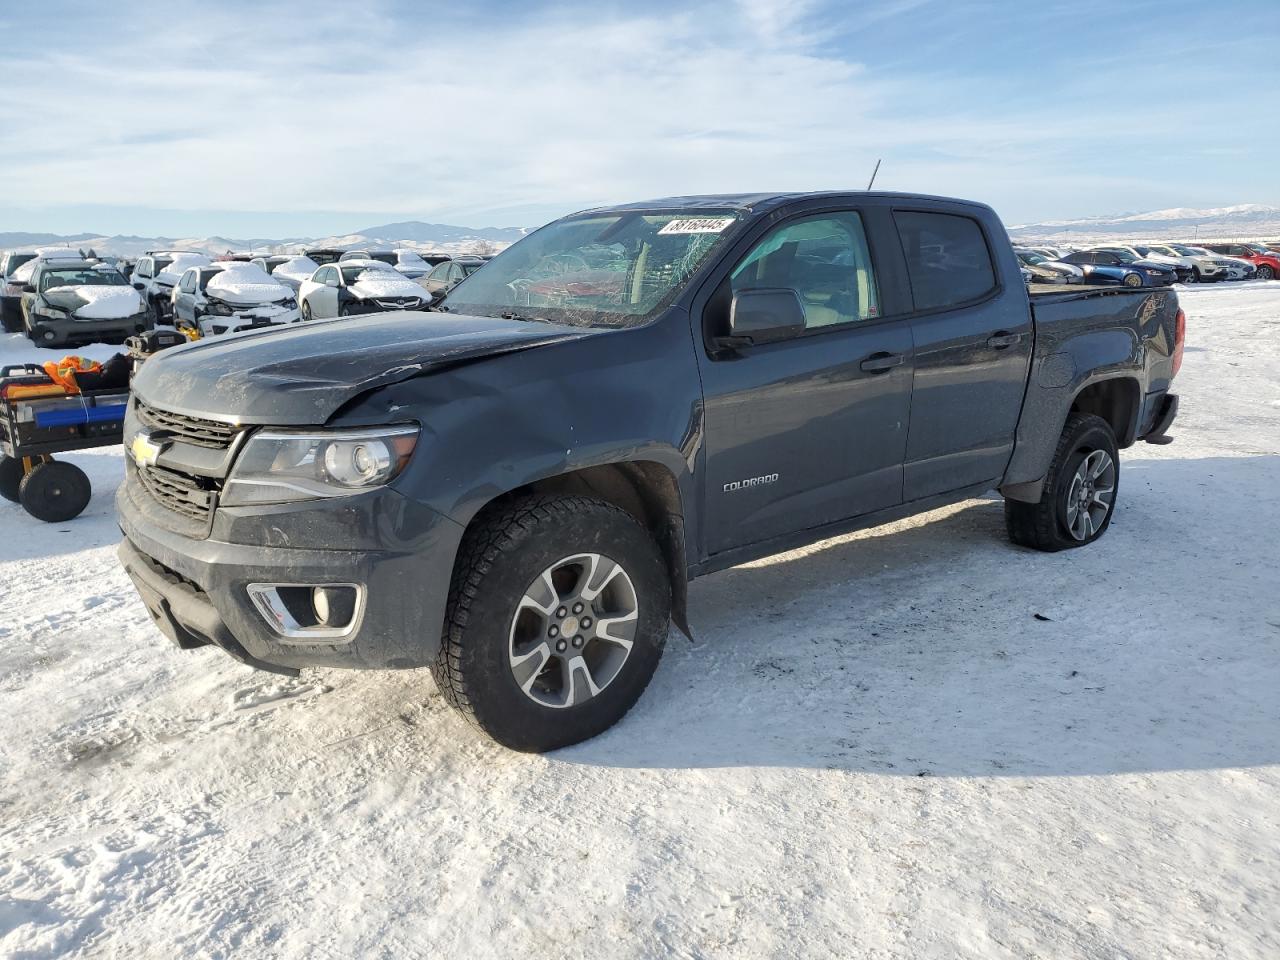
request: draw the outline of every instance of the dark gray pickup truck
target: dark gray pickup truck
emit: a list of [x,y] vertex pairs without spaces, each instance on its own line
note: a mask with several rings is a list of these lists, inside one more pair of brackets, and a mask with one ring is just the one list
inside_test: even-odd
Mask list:
[[1170,289],[1027,288],[1001,222],[986,205],[886,192],[676,198],[577,213],[530,234],[452,290],[437,312],[391,313],[258,331],[172,349],[149,361],[137,376],[125,428],[127,475],[118,495],[122,560],[158,627],[182,648],[214,644],[248,665],[286,673],[303,666],[432,669],[444,697],[498,741],[519,750],[546,750],[588,738],[615,723],[641,695],[657,665],[672,619],[684,632],[687,581],[727,566],[999,489],[1013,542],[1045,551],[1086,545],[1106,531],[1117,498],[1119,450],[1141,439],[1164,443],[1178,404],[1168,389],[1181,361],[1185,319]]

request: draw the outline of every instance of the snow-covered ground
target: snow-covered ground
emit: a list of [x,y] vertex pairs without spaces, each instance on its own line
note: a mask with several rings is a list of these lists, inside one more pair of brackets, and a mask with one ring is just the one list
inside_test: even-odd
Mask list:
[[[911,957],[1275,958],[1280,952],[1280,283],[1185,290],[1189,335],[1176,444],[1126,451],[1118,511],[1109,534],[1088,550],[1046,556],[1007,544],[998,500],[982,499],[721,573],[691,586],[695,645],[674,634],[656,678],[637,708],[606,736],[547,757],[509,754],[462,724],[442,702],[428,673],[306,672],[296,681],[253,672],[211,649],[179,653],[152,628],[115,560],[112,494],[122,468],[115,450],[70,457],[91,473],[96,496],[82,519],[49,527],[0,502],[0,955],[123,957]],[[9,337],[0,344],[2,362],[40,353]]]

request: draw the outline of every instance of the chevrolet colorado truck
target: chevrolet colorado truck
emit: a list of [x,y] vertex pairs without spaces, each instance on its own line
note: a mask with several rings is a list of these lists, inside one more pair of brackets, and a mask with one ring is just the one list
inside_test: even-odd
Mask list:
[[1086,546],[1106,532],[1116,506],[1120,450],[1140,440],[1163,443],[1178,406],[1170,387],[1181,361],[1186,320],[1171,289],[1027,286],[999,218],[984,204],[916,195],[865,192],[682,197],[579,212],[534,231],[456,286],[435,311],[366,315],[238,334],[174,348],[150,360],[136,376],[125,426],[127,474],[118,495],[122,561],[158,628],[182,649],[213,644],[248,665],[284,673],[303,667],[431,668],[444,698],[497,741],[520,751],[545,751],[594,736],[619,720],[641,695],[656,668],[672,621],[687,634],[686,589],[692,577],[998,489],[1014,544],[1049,551]]

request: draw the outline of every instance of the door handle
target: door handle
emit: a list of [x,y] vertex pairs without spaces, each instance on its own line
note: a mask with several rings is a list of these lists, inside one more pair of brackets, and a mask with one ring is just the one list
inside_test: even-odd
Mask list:
[[881,352],[869,356],[860,363],[860,369],[866,372],[877,373],[887,372],[894,367],[902,365],[905,359],[904,355]]
[[1019,343],[1022,338],[1022,333],[998,333],[988,338],[987,345],[992,348],[998,350],[1004,349]]

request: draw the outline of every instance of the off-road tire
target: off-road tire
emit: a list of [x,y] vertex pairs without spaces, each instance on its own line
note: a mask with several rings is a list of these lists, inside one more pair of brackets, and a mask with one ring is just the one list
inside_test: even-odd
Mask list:
[[[1071,414],[1066,422],[1048,471],[1040,501],[1034,504],[1010,499],[1005,500],[1005,517],[1008,536],[1015,544],[1047,552],[1052,552],[1084,546],[1096,540],[1106,532],[1113,516],[1118,495],[1119,463],[1117,445],[1113,430],[1106,420],[1092,414]],[[1074,539],[1067,527],[1068,493],[1075,473],[1082,460],[1095,450],[1105,450],[1116,465],[1110,510],[1093,534],[1082,540]]]
[[[431,670],[445,699],[467,719],[505,747],[524,752],[544,752],[592,738],[619,721],[644,692],[662,655],[670,620],[671,586],[663,559],[651,536],[627,511],[605,501],[579,496],[536,496],[511,501],[481,513],[466,532],[458,554],[448,599],[440,652]],[[639,619],[632,647],[619,672],[601,691],[578,705],[555,708],[535,702],[518,685],[509,661],[512,621],[522,597],[536,577],[562,558],[581,553],[597,553],[621,564],[634,587]]]
[[81,469],[68,462],[50,460],[36,465],[20,482],[19,499],[24,509],[35,518],[52,523],[65,522],[79,515],[89,503],[92,493],[90,480]]
[[13,502],[20,502],[20,486],[24,474],[22,460],[5,456],[0,456],[0,497]]

